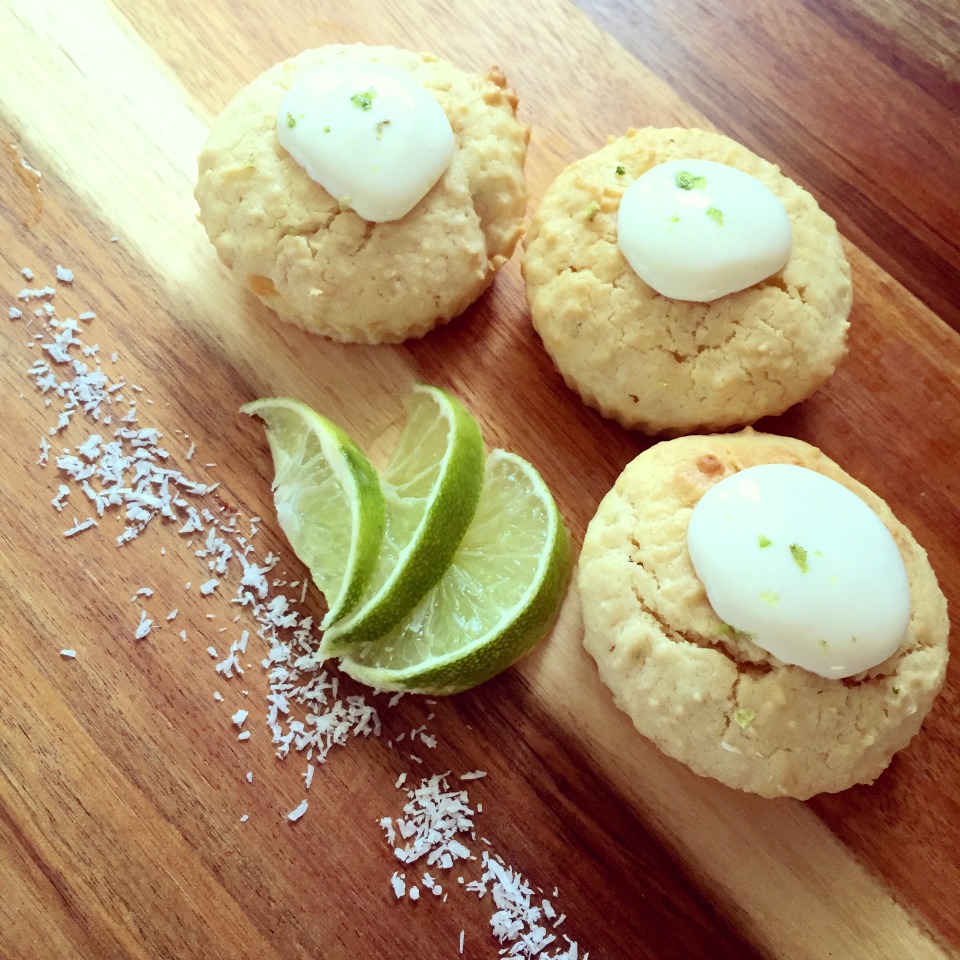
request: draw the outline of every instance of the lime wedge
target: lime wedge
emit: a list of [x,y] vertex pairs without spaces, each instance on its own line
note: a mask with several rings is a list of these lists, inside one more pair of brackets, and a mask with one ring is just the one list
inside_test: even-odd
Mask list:
[[402,434],[380,479],[386,503],[386,525],[379,560],[357,608],[325,631],[317,654],[318,660],[344,653],[353,646],[379,637],[398,623],[441,578],[474,516],[483,480],[484,446],[479,426],[461,402],[434,386],[417,385],[407,403],[408,416]]
[[445,574],[402,623],[377,640],[361,644],[341,660],[341,669],[356,679],[377,688],[443,695],[470,688],[501,672],[530,650],[550,629],[559,610],[569,578],[571,554],[568,534],[549,490],[534,468],[516,455],[497,450],[487,457],[484,482],[476,515]]
[[362,452],[341,429],[304,404],[291,398],[262,398],[242,406],[241,411],[264,421],[275,468],[273,486],[275,505],[279,523],[297,556],[304,562],[318,588],[322,591],[329,607],[320,627],[335,623],[357,604],[375,569],[385,528],[385,504],[377,473]]

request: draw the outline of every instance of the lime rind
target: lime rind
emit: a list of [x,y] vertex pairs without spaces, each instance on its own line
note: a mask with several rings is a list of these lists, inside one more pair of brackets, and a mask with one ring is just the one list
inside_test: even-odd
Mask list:
[[[379,562],[369,582],[365,596],[355,610],[325,632],[318,651],[318,659],[341,655],[358,645],[378,638],[400,622],[444,574],[475,514],[483,480],[484,466],[484,444],[479,426],[462,402],[434,386],[417,384],[408,406],[408,419],[381,480],[386,504],[387,522]],[[443,444],[443,455],[427,463],[418,462],[417,453],[430,441]],[[432,422],[438,431],[432,438],[424,436]]]
[[315,583],[324,595],[329,608],[320,625],[324,629],[349,613],[359,601],[377,565],[385,528],[385,505],[378,474],[363,453],[343,430],[300,401],[285,397],[262,398],[241,407],[241,412],[263,419],[275,469],[273,488],[278,520],[295,553],[308,568]]
[[[455,693],[477,685],[495,676],[529,652],[552,628],[566,592],[573,562],[569,535],[550,492],[533,467],[516,455],[497,450],[488,456],[485,485],[475,521],[441,581],[418,605],[405,623],[379,639],[360,646],[341,660],[341,669],[355,679],[381,689],[440,695]],[[527,484],[532,497],[517,497],[515,509],[532,509],[542,523],[542,528],[506,534],[499,541],[482,527],[497,527],[497,496],[489,491],[489,483],[505,472],[517,475]],[[526,580],[517,581],[511,564],[517,554],[517,538],[528,534],[537,540],[526,549],[538,551],[538,562]],[[456,624],[456,646],[451,650],[436,649],[437,637],[431,625],[445,619]],[[464,555],[484,548],[488,554],[481,565],[487,568],[488,576],[476,577],[477,561]],[[477,618],[477,606],[495,612],[492,623]],[[512,603],[503,605],[510,593]],[[489,574],[499,566],[503,572]]]

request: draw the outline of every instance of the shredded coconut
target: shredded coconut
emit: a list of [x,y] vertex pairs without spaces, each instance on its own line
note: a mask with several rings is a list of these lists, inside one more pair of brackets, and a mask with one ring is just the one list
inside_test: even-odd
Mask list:
[[134,636],[134,639],[139,640],[143,639],[151,632],[153,625],[153,621],[147,617],[146,611],[141,611],[141,617],[136,629]]
[[306,812],[308,808],[308,802],[305,798],[296,808],[287,814],[287,818],[292,822],[299,820]]

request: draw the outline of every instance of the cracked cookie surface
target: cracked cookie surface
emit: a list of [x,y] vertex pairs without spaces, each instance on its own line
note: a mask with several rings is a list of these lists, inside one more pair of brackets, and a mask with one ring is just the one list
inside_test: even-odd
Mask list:
[[[698,773],[764,796],[806,797],[873,781],[917,732],[945,678],[949,627],[945,599],[923,549],[880,499],[815,448],[800,441],[746,430],[733,435],[687,437],[656,444],[627,466],[601,504],[586,533],[577,573],[587,649],[597,662],[601,678],[642,735]],[[847,486],[877,513],[893,536],[905,563],[910,587],[911,616],[907,634],[899,649],[882,664],[846,680],[828,680],[780,661],[723,623],[715,614],[694,571],[686,546],[686,531],[693,508],[708,489],[729,474],[763,463],[794,463],[817,471]]]
[[[533,324],[564,379],[590,406],[628,427],[665,435],[723,429],[779,413],[808,396],[829,377],[844,354],[852,294],[850,271],[835,224],[808,192],[781,174],[779,169],[728,138],[702,129],[634,129],[563,171],[547,191],[534,216],[525,243],[523,270]],[[632,182],[649,169],[670,159],[707,159],[733,166],[759,179],[781,200],[791,221],[794,249],[782,270],[749,288],[705,304],[668,299],[639,279],[618,248],[616,220],[621,197]]]
[[[238,93],[215,122],[199,157],[199,178],[195,192],[201,220],[219,256],[247,288],[284,319],[332,339],[351,342],[397,342],[421,335],[464,311],[483,292],[512,253],[522,233],[526,199],[523,172],[529,130],[516,119],[517,98],[498,67],[483,75],[465,72],[436,57],[388,47],[331,45],[306,51],[271,68]],[[453,127],[456,145],[450,165],[434,188],[404,217],[394,222],[372,223],[341,207],[278,143],[275,118],[281,98],[301,73],[343,57],[368,59],[408,71],[435,95]]]

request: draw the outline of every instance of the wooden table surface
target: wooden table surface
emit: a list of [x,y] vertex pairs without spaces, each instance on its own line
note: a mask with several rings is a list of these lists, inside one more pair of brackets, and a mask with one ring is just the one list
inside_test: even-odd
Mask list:
[[[473,70],[500,63],[521,96],[520,116],[533,127],[527,171],[532,206],[561,168],[632,125],[713,125],[747,144],[814,192],[845,234],[856,289],[848,358],[815,397],[760,427],[812,441],[885,498],[928,551],[956,621],[960,603],[960,193],[955,182],[960,150],[960,25],[954,0],[783,0],[707,4],[692,0],[533,0],[520,4],[227,0],[0,0],[0,291],[26,315],[0,325],[3,476],[0,572],[0,958],[454,958],[482,958],[499,955],[489,924],[495,905],[456,882],[479,876],[479,862],[434,874],[448,895],[396,900],[390,882],[397,868],[418,884],[424,868],[397,863],[377,821],[402,816],[406,787],[444,771],[477,811],[471,852],[494,851],[552,901],[580,958],[798,957],[935,958],[960,955],[960,670],[953,660],[944,690],[918,737],[875,784],[806,802],[760,800],[697,777],[644,742],[612,704],[583,648],[576,597],[571,592],[553,636],[521,665],[475,691],[438,702],[366,696],[382,723],[380,736],[352,736],[312,769],[298,751],[277,760],[267,724],[265,653],[249,609],[231,603],[241,575],[235,556],[209,596],[199,589],[212,575],[200,540],[157,517],[131,544],[115,545],[125,521],[117,509],[70,538],[63,532],[92,512],[80,488],[56,469],[55,457],[107,428],[78,414],[52,437],[65,399],[39,390],[27,370],[50,355],[45,301],[60,319],[92,311],[77,335],[117,389],[116,416],[136,406],[136,429],[158,429],[171,467],[218,489],[186,497],[219,525],[262,517],[250,557],[281,556],[274,573],[305,615],[322,609],[317,593],[289,585],[304,577],[272,518],[268,456],[260,426],[236,413],[253,396],[293,393],[339,421],[376,457],[397,429],[402,396],[417,377],[456,391],[478,415],[488,441],[531,458],[551,486],[578,545],[599,500],[625,464],[651,442],[601,419],[565,389],[529,325],[516,258],[477,306],[445,329],[402,347],[335,346],[279,322],[231,284],[194,219],[195,158],[211,120],[242,83],[305,46],[361,40],[431,50]],[[242,675],[229,680],[215,669],[244,629],[251,632]],[[17,301],[19,290],[51,284],[53,299]],[[54,279],[57,263],[75,272],[72,284]],[[286,817],[306,797],[309,809],[296,823]],[[345,679],[340,698],[363,693]],[[53,446],[40,466],[42,436]]]

